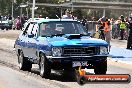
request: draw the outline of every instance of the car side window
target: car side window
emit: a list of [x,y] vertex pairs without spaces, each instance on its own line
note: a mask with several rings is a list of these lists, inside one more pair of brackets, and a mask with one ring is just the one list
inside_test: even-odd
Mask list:
[[29,35],[33,34],[32,33],[32,30],[34,26],[33,22],[32,24],[31,22],[28,28],[27,33]]
[[24,28],[23,35],[27,35],[27,31],[30,24],[30,23]]
[[35,24],[34,27],[33,26],[31,33],[35,36],[33,37],[37,37],[38,33],[39,26],[37,25],[39,24]]

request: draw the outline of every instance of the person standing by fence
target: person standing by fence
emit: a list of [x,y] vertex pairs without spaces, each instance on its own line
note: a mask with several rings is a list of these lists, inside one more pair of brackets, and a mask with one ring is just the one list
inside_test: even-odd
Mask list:
[[130,31],[129,32],[129,36],[127,42],[127,49],[132,49],[132,17],[130,17],[130,21],[127,23],[129,23],[129,27]]
[[1,21],[2,17],[0,14],[0,19]]
[[87,19],[83,16],[82,20],[81,21],[82,25],[85,27],[86,27]]
[[68,9],[65,11],[65,15],[62,16],[62,19],[73,19],[70,11]]
[[99,38],[105,40],[104,29],[104,23],[103,23],[101,18],[98,22],[98,31],[100,35]]
[[111,27],[110,20],[109,22],[107,17],[106,20],[104,23],[104,29],[105,39],[108,44],[109,44],[109,49],[111,46],[110,47],[111,35]]
[[126,23],[124,19],[124,16],[122,14],[121,16],[120,19],[121,17],[121,22],[119,24],[120,32],[120,36],[121,36],[120,40],[123,40],[124,38],[124,33],[126,29]]

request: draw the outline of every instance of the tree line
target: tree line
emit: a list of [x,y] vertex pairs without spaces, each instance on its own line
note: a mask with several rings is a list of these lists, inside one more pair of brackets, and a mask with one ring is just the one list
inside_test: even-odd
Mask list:
[[[20,16],[21,15],[21,11],[20,4],[22,3],[27,4],[27,2],[31,2],[31,4],[33,0],[0,0],[0,14],[6,16],[4,15],[8,15],[10,14],[11,16],[12,10],[12,3],[13,1],[14,10],[13,8],[14,12],[13,10],[14,14],[14,17]],[[80,19],[84,16],[89,19],[93,17],[97,18],[97,19],[103,15],[103,10],[101,9],[97,10],[93,9],[81,9],[77,8],[75,9],[74,7],[74,13],[73,11],[74,15],[75,15]],[[38,17],[36,16],[42,15],[43,17],[56,18],[57,18],[56,15],[60,16],[59,17],[61,16],[61,12],[60,8],[48,7],[39,6],[37,9],[36,11],[35,9],[35,16]],[[106,16],[114,18],[116,18],[120,15],[122,14],[127,16],[130,12],[128,11],[111,10],[106,10]],[[22,14],[27,15],[30,17],[31,17],[31,10],[32,6],[29,6],[25,8],[22,8]],[[63,0],[36,0],[36,3],[56,3],[56,4],[61,1]],[[132,0],[94,0],[97,1],[114,1],[125,2],[132,3]],[[65,8],[63,8],[63,13],[64,15],[64,11],[67,9]],[[71,9],[70,7],[69,9]]]

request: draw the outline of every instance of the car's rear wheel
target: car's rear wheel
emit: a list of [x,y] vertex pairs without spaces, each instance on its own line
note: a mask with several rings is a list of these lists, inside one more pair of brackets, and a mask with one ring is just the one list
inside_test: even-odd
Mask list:
[[94,67],[94,73],[97,74],[106,74],[107,70],[107,60],[104,60],[100,62],[95,64]]
[[40,75],[43,79],[44,76],[45,78],[49,77],[50,73],[51,73],[51,69],[48,61],[45,57],[44,54],[40,54],[40,65],[39,63],[40,67],[39,65],[40,69]]
[[30,71],[32,67],[32,63],[29,61],[28,60],[25,56],[24,58],[24,55],[22,51],[20,51],[20,53],[18,55],[18,59],[19,69],[22,70],[26,71]]

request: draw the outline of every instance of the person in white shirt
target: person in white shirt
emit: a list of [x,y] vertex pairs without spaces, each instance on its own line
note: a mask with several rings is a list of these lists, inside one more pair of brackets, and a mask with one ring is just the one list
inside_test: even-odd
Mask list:
[[66,14],[62,16],[62,19],[73,19],[71,14],[70,11],[66,10],[65,13]]

